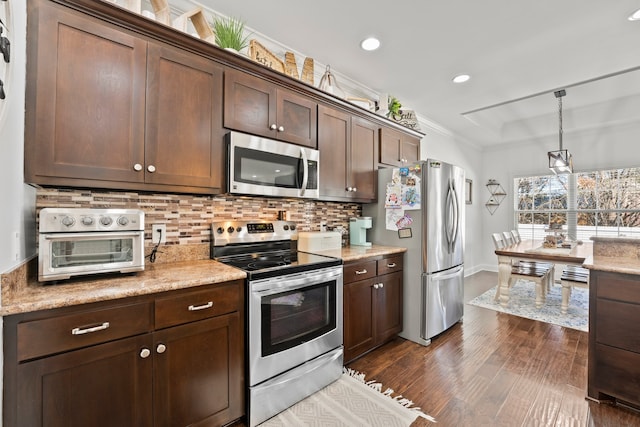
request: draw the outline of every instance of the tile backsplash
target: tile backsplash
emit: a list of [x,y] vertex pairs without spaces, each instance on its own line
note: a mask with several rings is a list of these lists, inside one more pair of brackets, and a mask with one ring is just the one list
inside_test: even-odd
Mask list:
[[[330,226],[342,226],[348,230],[350,217],[362,216],[361,204],[355,203],[326,202],[306,199],[295,199],[244,197],[226,194],[211,196],[201,195],[106,191],[71,188],[39,188],[36,194],[36,210],[48,207],[111,208],[142,209],[145,213],[145,246],[151,246],[151,228],[153,224],[166,224],[167,240],[164,250],[168,255],[164,259],[179,260],[184,258],[197,259],[208,257],[208,247],[211,241],[210,223],[214,221],[238,219],[247,220],[253,219],[268,220],[275,220],[279,211],[283,210],[288,212],[291,220],[297,223],[299,231],[319,231],[321,221]],[[201,245],[194,251],[188,249],[185,245]]]

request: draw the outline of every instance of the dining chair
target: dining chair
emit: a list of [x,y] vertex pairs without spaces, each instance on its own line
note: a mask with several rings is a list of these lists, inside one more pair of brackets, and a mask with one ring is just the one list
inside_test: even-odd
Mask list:
[[503,238],[507,246],[510,246],[516,243],[511,233],[506,231],[504,232],[502,232]]
[[561,313],[566,314],[568,310],[568,306],[571,295],[571,292],[574,287],[589,288],[589,270],[580,266],[568,265],[564,269],[560,280],[562,289]]
[[515,243],[520,243],[521,241],[521,237],[518,230],[516,229],[514,229],[510,232],[512,236]]

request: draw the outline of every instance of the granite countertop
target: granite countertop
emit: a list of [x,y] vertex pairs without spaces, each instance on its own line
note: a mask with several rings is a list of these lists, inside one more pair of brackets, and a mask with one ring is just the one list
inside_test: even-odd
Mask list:
[[[109,300],[200,286],[246,278],[246,272],[213,260],[207,260],[185,261],[146,265],[144,271],[131,274],[87,277],[74,279],[53,284],[45,284],[37,281],[37,266],[34,259],[12,272],[2,275],[2,297],[0,309],[0,317],[15,314]],[[374,245],[370,247],[353,246],[327,251],[316,251],[313,253],[341,258],[345,262],[364,258],[406,252],[405,248]]]
[[594,270],[627,274],[640,275],[640,238],[626,237],[592,237],[593,245],[593,255],[585,260],[584,267]]

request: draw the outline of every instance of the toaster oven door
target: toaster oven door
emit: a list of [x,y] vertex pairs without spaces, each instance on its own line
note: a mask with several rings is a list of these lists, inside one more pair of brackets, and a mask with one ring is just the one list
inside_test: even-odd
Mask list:
[[91,274],[111,272],[125,272],[140,271],[144,269],[144,247],[143,230],[133,232],[106,232],[84,233],[41,233],[39,240],[39,280],[43,281],[64,279],[83,274]]

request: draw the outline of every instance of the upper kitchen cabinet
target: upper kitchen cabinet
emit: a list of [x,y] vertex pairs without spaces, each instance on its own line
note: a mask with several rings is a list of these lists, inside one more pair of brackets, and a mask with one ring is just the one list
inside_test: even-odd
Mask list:
[[48,1],[38,0],[28,2],[27,73],[26,112],[25,145],[25,181],[35,184],[206,193],[221,192],[224,181],[222,111],[222,67],[203,57],[185,53],[179,49],[147,40],[123,29]]
[[317,103],[313,100],[278,86],[271,82],[234,69],[228,69],[225,74],[224,92],[225,96],[224,117],[224,126],[227,128],[276,139],[295,144],[316,148],[317,144]]
[[344,201],[371,202],[376,196],[376,178],[375,173],[377,162],[379,140],[378,135],[379,129],[376,124],[360,117],[354,116],[345,111],[318,105],[318,148],[320,152],[320,199]]
[[419,138],[391,128],[382,127],[380,133],[380,163],[392,166],[401,167],[420,160],[420,142]]

